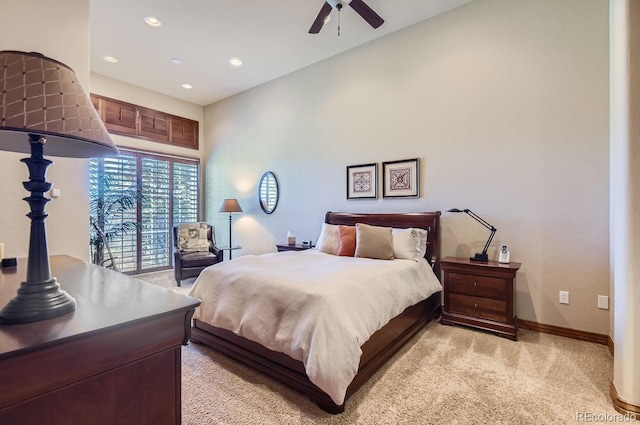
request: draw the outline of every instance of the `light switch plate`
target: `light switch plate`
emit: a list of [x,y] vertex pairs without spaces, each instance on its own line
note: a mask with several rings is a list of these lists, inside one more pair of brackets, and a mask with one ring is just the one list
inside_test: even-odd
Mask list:
[[599,295],[598,298],[598,308],[608,310],[609,308],[609,297],[607,296]]
[[559,294],[559,302],[562,304],[569,304],[569,292],[567,291],[560,291]]

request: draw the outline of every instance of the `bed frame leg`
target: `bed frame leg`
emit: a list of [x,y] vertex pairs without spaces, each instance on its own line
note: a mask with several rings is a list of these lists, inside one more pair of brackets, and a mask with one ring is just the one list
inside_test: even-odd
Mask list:
[[315,400],[316,404],[324,411],[331,414],[335,415],[343,413],[345,409],[345,402],[341,405],[337,405],[331,401],[327,401],[323,400],[321,401]]

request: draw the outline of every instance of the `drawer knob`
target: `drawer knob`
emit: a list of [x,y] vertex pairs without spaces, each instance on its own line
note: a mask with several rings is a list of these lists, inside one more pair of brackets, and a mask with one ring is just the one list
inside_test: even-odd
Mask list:
[[475,288],[477,285],[477,283],[475,282],[473,284]]
[[474,306],[477,310],[477,303],[474,303]]

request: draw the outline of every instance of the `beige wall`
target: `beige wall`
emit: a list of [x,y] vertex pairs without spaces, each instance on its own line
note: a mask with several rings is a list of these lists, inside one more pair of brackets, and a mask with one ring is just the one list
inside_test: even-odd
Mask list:
[[[597,295],[609,295],[608,172],[608,4],[598,0],[477,0],[465,6],[207,107],[205,113],[207,219],[218,226],[218,238],[227,241],[227,216],[216,214],[223,197],[237,197],[246,213],[234,217],[234,241],[243,246],[242,254],[268,252],[291,231],[301,240],[316,240],[325,211],[399,211],[442,210],[442,255],[468,256],[481,250],[489,232],[467,216],[443,213],[451,207],[469,208],[498,228],[489,256],[497,260],[497,246],[508,243],[512,260],[523,263],[517,279],[517,314],[522,319],[609,334],[609,313],[597,308]],[[345,199],[345,166],[402,159],[421,158],[420,199],[357,201]],[[280,182],[281,198],[275,214],[262,214],[256,198],[256,185],[263,171],[272,170]],[[558,304],[558,290],[570,291],[570,305]]]
[[[43,0],[31,0],[27,2],[15,1],[2,1],[0,17],[0,50],[36,51],[66,64],[76,72],[85,89],[89,89],[89,0],[58,0],[54,2]],[[88,176],[87,160],[63,158],[48,158],[55,162],[47,171],[47,180],[61,191],[61,197],[48,203],[46,210],[50,215],[46,222],[50,254],[67,254],[83,259],[88,259]],[[21,183],[29,179],[26,165],[18,161],[26,155],[0,151],[0,195],[2,199],[0,210],[0,242],[5,243],[5,256],[26,257],[28,250],[30,220],[25,216],[29,211],[29,205],[21,199],[28,195]]]

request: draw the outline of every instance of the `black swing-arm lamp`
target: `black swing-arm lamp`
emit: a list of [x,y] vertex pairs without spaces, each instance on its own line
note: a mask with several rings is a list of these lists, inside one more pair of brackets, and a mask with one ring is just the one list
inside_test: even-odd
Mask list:
[[497,230],[496,228],[477,215],[472,211],[468,209],[461,210],[456,208],[447,210],[447,212],[451,212],[456,213],[463,212],[467,214],[483,225],[485,227],[491,231],[491,233],[483,249],[482,253],[476,253],[474,257],[470,257],[470,261],[488,262],[488,256],[487,251]]

